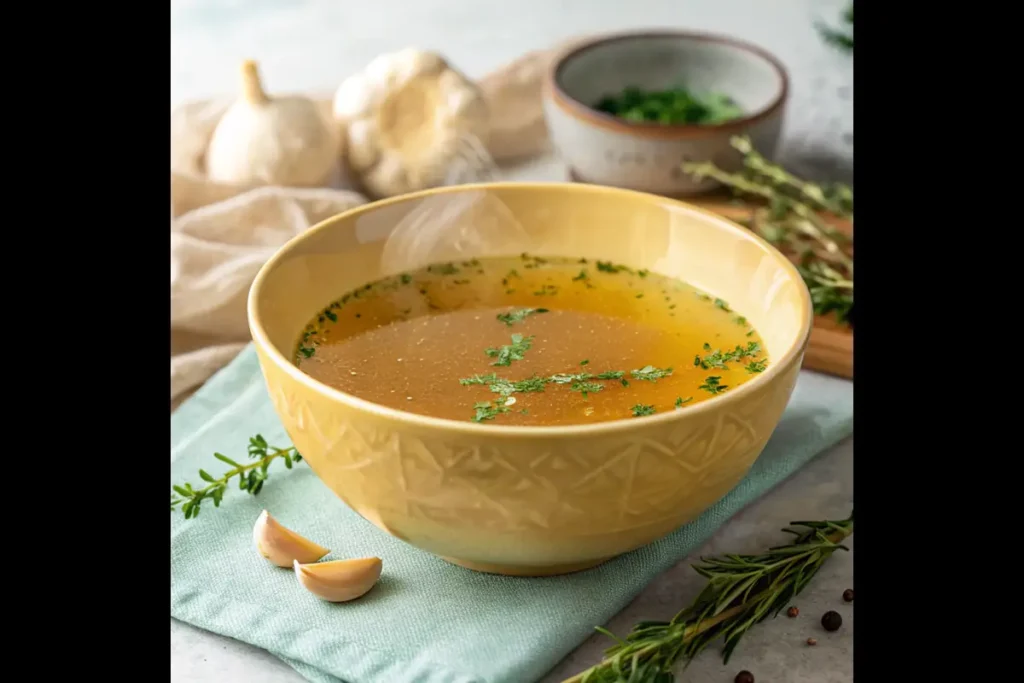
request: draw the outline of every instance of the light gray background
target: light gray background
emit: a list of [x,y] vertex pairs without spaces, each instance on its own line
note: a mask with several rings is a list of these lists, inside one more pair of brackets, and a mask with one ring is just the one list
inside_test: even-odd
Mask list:
[[[171,0],[171,102],[234,92],[238,62],[245,57],[259,60],[268,89],[332,91],[342,79],[380,53],[414,45],[440,51],[470,76],[479,76],[529,50],[543,48],[578,34],[634,28],[675,27],[726,33],[757,43],[777,55],[791,71],[792,91],[781,160],[797,172],[813,177],[850,180],[852,172],[852,61],[824,45],[812,26],[817,19],[835,23],[844,0],[520,0],[479,2],[474,0]],[[781,616],[752,630],[726,668],[714,650],[706,653],[690,666],[683,679],[689,683],[729,682],[740,669],[749,669],[761,683],[848,683],[852,681],[853,605],[841,602],[841,592],[853,584],[852,553],[834,556],[799,600],[800,616],[794,620]],[[793,519],[844,517],[852,505],[852,438],[823,456],[732,520],[692,557],[717,553],[755,551],[781,541],[778,528]],[[290,683],[303,679],[269,653],[171,620],[171,679],[176,683]],[[685,560],[654,582],[607,627],[623,635],[636,620],[668,618],[695,595],[702,583]],[[597,661],[608,640],[594,636],[563,661],[543,682],[556,683]],[[549,180],[565,178],[558,160],[546,157],[515,170],[510,177]],[[833,635],[823,631],[818,622],[823,612],[834,608],[844,616],[844,627]],[[819,639],[815,648],[804,644],[809,635]]]

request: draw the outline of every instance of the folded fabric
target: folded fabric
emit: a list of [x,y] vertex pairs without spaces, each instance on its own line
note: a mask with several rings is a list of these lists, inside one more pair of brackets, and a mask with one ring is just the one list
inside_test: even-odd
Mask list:
[[[179,511],[172,512],[171,551],[171,614],[175,619],[267,649],[286,661],[310,681],[334,683],[525,683],[539,678],[630,601],[653,578],[688,555],[729,518],[826,449],[851,434],[853,423],[853,383],[804,371],[780,425],[748,476],[731,492],[698,519],[657,542],[585,572],[552,578],[510,578],[473,572],[451,565],[385,534],[354,513],[305,466],[274,468],[258,498],[231,488],[218,509],[205,505],[199,517],[187,521]],[[260,433],[273,445],[290,444],[274,412],[251,345],[172,414],[172,482],[198,481],[197,470],[222,471],[214,452],[242,459],[249,436]],[[286,525],[332,550],[330,558],[374,555],[383,558],[384,572],[379,584],[360,600],[342,604],[323,603],[300,587],[292,571],[272,566],[252,549],[251,527],[264,507]]]

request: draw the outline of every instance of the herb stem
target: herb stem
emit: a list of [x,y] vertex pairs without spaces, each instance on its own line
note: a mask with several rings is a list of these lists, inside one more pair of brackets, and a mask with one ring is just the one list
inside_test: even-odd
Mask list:
[[730,188],[738,195],[745,195],[763,201],[767,206],[753,206],[746,226],[774,245],[782,247],[793,259],[810,291],[816,316],[834,313],[839,322],[852,324],[854,267],[852,252],[852,237],[831,226],[822,214],[826,213],[853,222],[853,189],[844,185],[820,185],[802,180],[785,170],[769,162],[756,151],[747,137],[733,137],[731,145],[743,155],[743,169],[735,173],[727,172],[709,162],[683,164],[682,169],[697,178],[709,177]]
[[264,466],[268,466],[274,460],[285,455],[285,453],[290,454],[296,450],[294,446],[287,448],[273,448],[269,450],[267,456],[255,462],[248,464],[239,466],[226,472],[220,479],[215,480],[202,489],[193,489],[194,493],[203,496],[215,489],[226,485],[228,481],[234,477]]
[[181,485],[172,485],[171,506],[172,511],[180,504],[187,520],[198,516],[203,499],[210,499],[217,508],[228,488],[228,482],[235,477],[239,477],[239,488],[255,496],[261,491],[268,474],[269,465],[276,459],[282,459],[287,469],[291,469],[294,463],[303,460],[295,446],[282,448],[269,445],[261,434],[249,438],[248,455],[252,462],[244,465],[220,453],[213,453],[216,459],[233,467],[216,479],[204,469],[199,469],[199,477],[208,485],[197,489],[187,482]]
[[[697,624],[689,626],[683,629],[680,639],[683,645],[696,636],[736,616],[745,610],[745,606],[741,604],[728,609],[716,615],[703,620]],[[663,646],[662,642],[655,642],[633,653],[632,658],[637,664],[642,663]],[[592,676],[607,665],[603,662],[568,679],[566,679],[561,683],[583,683],[588,676]],[[625,640],[615,637],[622,644],[627,644]],[[763,593],[772,592],[767,589]]]
[[819,208],[842,218],[853,219],[853,214],[844,207],[842,202],[828,197],[819,185],[803,181],[780,167],[769,163],[753,146],[749,138],[740,138],[732,144],[738,151],[744,155],[744,164],[776,186],[788,188],[809,200]]

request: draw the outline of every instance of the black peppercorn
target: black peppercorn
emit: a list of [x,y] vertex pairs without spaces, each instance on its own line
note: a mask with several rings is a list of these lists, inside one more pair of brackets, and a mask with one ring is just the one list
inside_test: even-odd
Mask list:
[[853,589],[846,589],[843,593],[842,597],[845,602],[852,602],[854,599],[854,593]]
[[838,612],[832,611],[828,611],[821,617],[821,623],[825,630],[832,632],[837,631],[842,625],[842,617]]
[[791,618],[797,617],[799,613],[799,609],[795,606],[791,606],[787,611],[787,616]]
[[753,674],[746,670],[743,670],[738,673],[734,679],[734,683],[754,683],[755,681]]

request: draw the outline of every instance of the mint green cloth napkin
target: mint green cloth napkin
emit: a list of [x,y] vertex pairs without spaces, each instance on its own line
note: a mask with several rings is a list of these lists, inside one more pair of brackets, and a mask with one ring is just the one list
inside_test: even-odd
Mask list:
[[[455,567],[383,533],[350,510],[303,463],[290,470],[276,466],[258,498],[230,489],[218,510],[206,505],[198,518],[186,521],[178,510],[171,514],[171,617],[267,649],[288,662],[307,679],[319,683],[521,683],[535,681],[621,609],[656,576],[687,556],[735,513],[853,431],[853,383],[806,372],[801,375],[789,407],[764,452],[742,483],[701,517],[660,541],[586,572],[561,577],[530,579],[491,576]],[[211,455],[216,451],[243,460],[248,437],[259,432],[274,445],[291,444],[272,407],[251,345],[172,415],[172,482],[196,481],[199,467],[218,473],[224,468]],[[380,582],[366,597],[348,604],[326,604],[300,588],[292,571],[271,566],[252,549],[251,528],[263,507],[285,524],[332,550],[331,558],[373,555],[383,558],[384,572]]]

